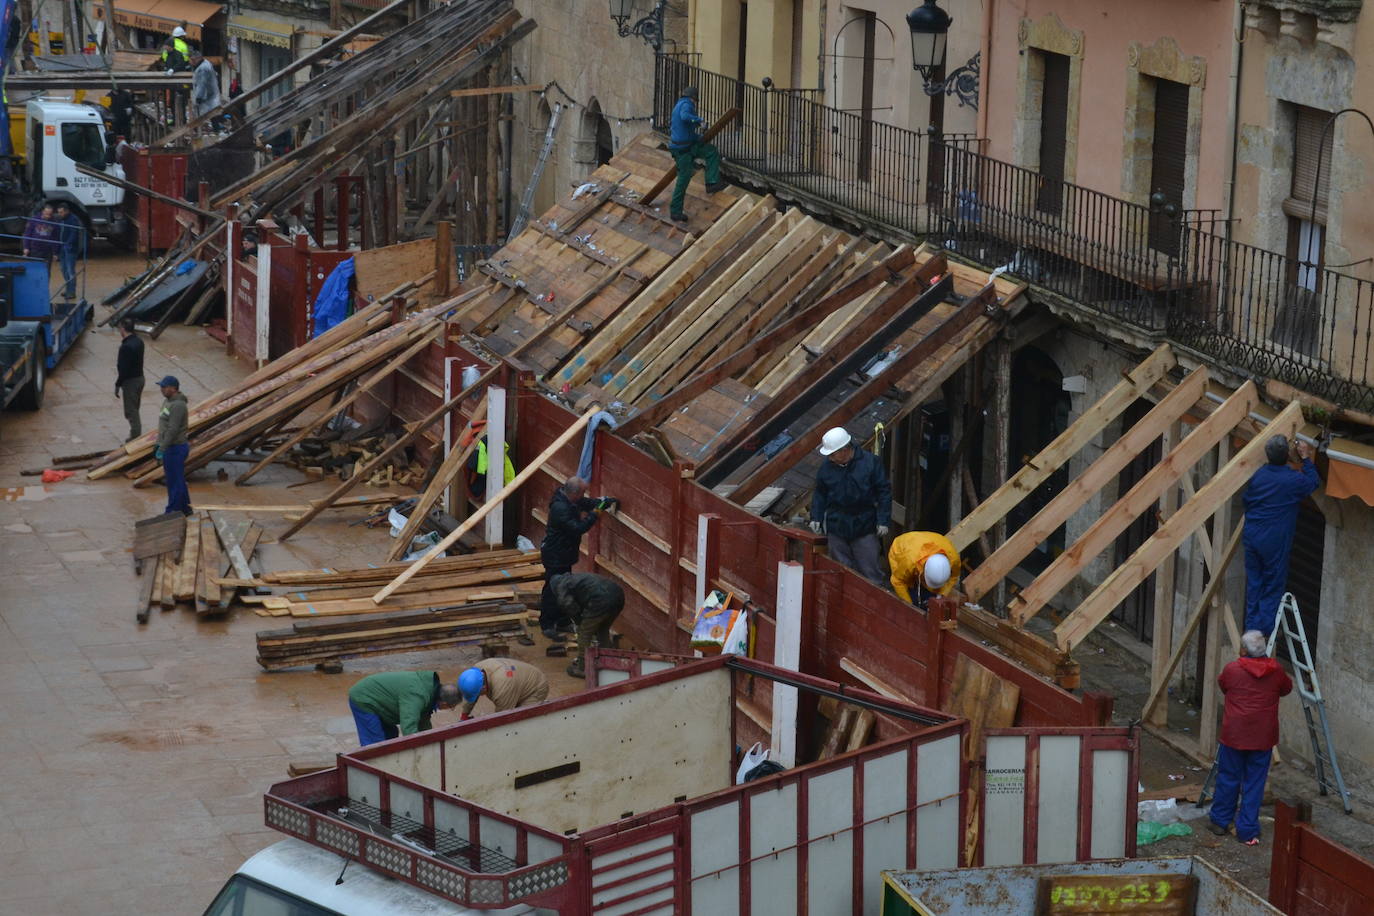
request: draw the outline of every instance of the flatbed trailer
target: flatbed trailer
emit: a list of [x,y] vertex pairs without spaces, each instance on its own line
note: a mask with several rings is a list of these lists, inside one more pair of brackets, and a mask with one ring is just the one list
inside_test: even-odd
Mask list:
[[45,391],[47,375],[69,351],[93,318],[93,307],[83,298],[65,300],[51,293],[50,263],[46,260],[15,255],[0,256],[0,408],[40,409]]
[[[969,723],[920,706],[736,656],[691,660],[630,660],[628,652],[603,660],[592,652],[590,689],[583,693],[369,746],[338,757],[336,768],[273,785],[265,797],[266,825],[465,906],[487,909],[523,904],[559,914],[878,914],[881,870],[897,868],[953,868],[964,864],[970,762],[961,751]],[[736,785],[741,752],[760,733],[759,714],[782,691],[797,691],[803,710],[825,697],[871,710],[878,720],[873,742],[821,761],[799,749],[798,760],[779,774]],[[1041,781],[1073,779],[1073,796],[1086,799],[1061,851],[1070,859],[1095,823],[1124,824],[1126,805],[1133,806],[1134,751],[1093,750],[1091,739],[1120,736],[1123,728],[1082,735],[1083,763]],[[1087,842],[1120,855],[1134,852],[1123,829]],[[1098,818],[1092,809],[1121,808]]]

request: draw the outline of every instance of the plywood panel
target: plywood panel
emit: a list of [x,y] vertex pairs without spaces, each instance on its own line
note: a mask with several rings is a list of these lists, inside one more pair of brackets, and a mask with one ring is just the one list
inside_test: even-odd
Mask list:
[[364,296],[382,296],[409,281],[417,280],[435,269],[434,238],[426,238],[390,246],[354,252],[358,292]]

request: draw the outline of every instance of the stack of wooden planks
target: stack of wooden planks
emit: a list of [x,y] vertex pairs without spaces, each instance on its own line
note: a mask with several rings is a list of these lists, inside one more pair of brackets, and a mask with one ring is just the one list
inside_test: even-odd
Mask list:
[[[186,465],[188,472],[235,450],[249,450],[279,434],[279,430],[298,418],[304,420],[293,434],[277,441],[275,447],[237,480],[244,481],[392,375],[440,336],[450,316],[479,294],[475,292],[440,302],[397,319],[395,302],[428,278],[422,278],[399,287],[329,330],[259,369],[234,387],[220,391],[192,407],[188,418],[190,450]],[[162,479],[162,467],[153,460],[157,431],[152,431],[107,455],[87,476],[96,479],[122,470],[140,486]]]
[[136,620],[146,624],[153,606],[172,611],[180,603],[191,605],[199,615],[221,614],[229,610],[238,588],[221,586],[220,581],[228,570],[251,578],[250,562],[264,529],[247,520],[232,520],[213,513],[199,513],[188,517],[178,513],[169,513],[136,522],[133,554],[136,572],[142,577],[136,608]]
[[459,608],[493,601],[536,605],[542,588],[543,569],[538,553],[505,549],[436,559],[381,603],[374,603],[370,596],[410,566],[405,563],[386,563],[362,568],[279,571],[248,579],[224,577],[217,583],[224,587],[256,586],[273,589],[277,594],[269,596],[247,596],[245,600],[258,605],[257,613],[263,616],[287,616],[309,618],[432,609]]
[[265,669],[272,670],[309,665],[331,667],[348,658],[476,644],[491,645],[527,635],[529,611],[524,604],[484,601],[446,609],[387,612],[295,623],[289,628],[258,632],[257,637],[258,662]]

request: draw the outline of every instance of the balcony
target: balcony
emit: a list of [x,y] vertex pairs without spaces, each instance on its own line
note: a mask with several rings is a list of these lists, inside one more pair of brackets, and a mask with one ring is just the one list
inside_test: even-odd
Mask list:
[[1278,380],[1347,408],[1374,413],[1374,283],[1225,239],[1216,210],[1157,210],[1066,182],[1047,181],[1039,173],[980,154],[980,142],[968,136],[933,137],[869,120],[820,104],[815,91],[768,90],[695,67],[687,55],[663,55],[657,59],[654,128],[667,134],[672,106],[686,85],[699,87],[698,111],[709,123],[735,107],[742,115],[714,139],[733,173],[814,210],[858,223],[932,241],[988,270],[1000,266],[1092,318],[1106,315],[1145,336],[1180,344],[1235,372]]

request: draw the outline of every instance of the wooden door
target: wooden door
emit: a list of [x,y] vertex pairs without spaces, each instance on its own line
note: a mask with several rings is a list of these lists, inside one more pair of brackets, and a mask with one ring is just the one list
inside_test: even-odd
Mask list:
[[1036,206],[1039,211],[1059,216],[1063,206],[1068,120],[1069,58],[1065,55],[1048,52],[1039,52],[1042,58],[1044,71],[1041,116],[1041,132],[1039,150],[1039,170],[1041,178]]

